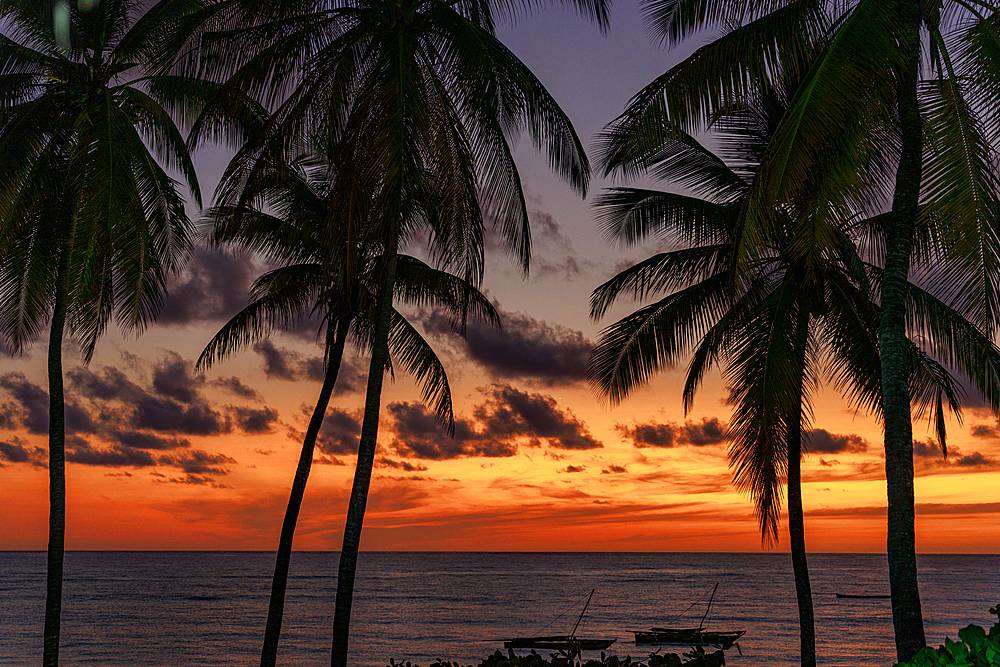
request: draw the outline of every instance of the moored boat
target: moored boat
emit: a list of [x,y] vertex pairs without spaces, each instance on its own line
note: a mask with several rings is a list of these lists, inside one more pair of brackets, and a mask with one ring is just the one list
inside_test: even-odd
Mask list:
[[697,628],[690,627],[682,628],[654,627],[648,630],[634,631],[636,645],[667,646],[711,647],[727,650],[735,646],[741,651],[737,640],[745,634],[746,630],[720,631],[709,630],[705,627],[718,587],[717,582],[711,593],[707,608]]
[[570,656],[577,656],[584,650],[591,651],[608,649],[617,639],[598,639],[577,637],[576,632],[586,612],[595,591],[592,590],[577,621],[569,635],[538,636],[528,637],[517,637],[502,640],[505,648],[510,649],[527,649],[556,650]]

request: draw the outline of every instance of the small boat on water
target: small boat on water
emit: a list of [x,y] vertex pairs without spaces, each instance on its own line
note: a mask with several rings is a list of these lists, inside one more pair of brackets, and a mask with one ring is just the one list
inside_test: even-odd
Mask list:
[[555,650],[570,656],[577,656],[584,650],[594,651],[608,649],[617,639],[597,639],[576,637],[576,632],[586,612],[595,591],[592,590],[577,621],[569,635],[540,636],[511,638],[502,640],[505,648],[510,649],[526,649]]
[[746,630],[720,631],[714,631],[706,628],[706,624],[719,584],[717,583],[712,590],[706,610],[697,628],[676,628],[654,627],[649,630],[639,631],[634,631],[636,645],[707,647],[712,647],[727,650],[735,646],[741,651],[737,640],[745,634]]

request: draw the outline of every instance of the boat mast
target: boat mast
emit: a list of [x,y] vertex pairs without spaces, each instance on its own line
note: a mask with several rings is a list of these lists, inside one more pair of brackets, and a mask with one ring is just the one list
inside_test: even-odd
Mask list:
[[570,637],[574,637],[577,629],[585,614],[591,600],[596,589],[592,589],[590,594],[581,614],[576,623],[571,633]]
[[703,629],[704,624],[707,617],[710,611],[719,583],[717,582],[714,587],[705,613],[699,625],[699,630]]

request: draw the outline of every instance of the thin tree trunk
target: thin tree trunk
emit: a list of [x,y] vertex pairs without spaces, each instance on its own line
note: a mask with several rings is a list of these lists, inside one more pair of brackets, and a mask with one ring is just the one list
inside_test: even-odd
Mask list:
[[798,606],[800,630],[800,657],[802,667],[816,667],[815,631],[814,616],[805,542],[801,482],[802,428],[802,383],[805,365],[804,357],[808,340],[808,313],[799,315],[797,338],[798,349],[804,354],[800,360],[799,376],[800,380],[798,395],[794,405],[794,412],[789,422],[786,440],[788,453],[788,510],[790,546]]
[[274,667],[276,662],[294,533],[312,463],[315,445],[339,372],[351,319],[343,318],[338,325],[332,346],[329,350],[325,378],[304,439],[284,519],[276,558],[266,627],[260,663],[261,667]]
[[922,148],[922,128],[917,95],[920,48],[920,3],[915,0],[906,4],[908,27],[907,42],[903,44],[908,62],[899,77],[898,107],[902,144],[901,156],[897,172],[890,227],[887,234],[885,265],[882,285],[879,341],[882,371],[882,391],[885,426],[885,443],[888,510],[887,548],[897,657],[899,661],[909,661],[925,644],[918,586],[915,552],[915,526],[912,445],[912,428],[906,366],[905,292],[920,192]]
[[47,568],[45,618],[43,634],[43,667],[57,667],[59,654],[66,513],[65,448],[65,420],[64,391],[62,371],[62,345],[68,301],[68,277],[75,233],[75,221],[74,217],[60,253],[55,282],[55,300],[51,324],[48,352],[49,408],[49,536],[47,551]]
[[388,346],[397,260],[397,234],[392,233],[386,251],[386,267],[382,286],[378,299],[377,316],[367,388],[365,408],[359,447],[357,466],[345,526],[343,546],[340,557],[335,608],[331,661],[332,667],[346,667],[347,663],[351,611],[360,540],[376,449],[382,385],[389,353]]

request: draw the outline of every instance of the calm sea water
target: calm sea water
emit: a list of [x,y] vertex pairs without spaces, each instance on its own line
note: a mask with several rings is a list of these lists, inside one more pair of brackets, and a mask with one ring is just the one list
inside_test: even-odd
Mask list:
[[[734,650],[727,657],[731,665],[790,666],[798,661],[796,606],[789,556],[778,554],[446,553],[362,553],[356,588],[350,663],[364,667],[386,665],[390,657],[427,664],[438,658],[475,664],[499,645],[482,639],[569,632],[591,588],[598,590],[577,635],[619,639],[611,649],[620,656],[645,657],[650,649],[635,646],[630,630],[665,624],[719,581],[720,585],[710,621],[714,629],[745,629],[742,657]],[[273,556],[267,553],[75,552],[67,554],[61,660],[64,666],[200,667],[256,665],[268,598]],[[885,556],[818,554],[810,556],[820,662],[831,667],[887,666],[893,663],[891,615],[888,600],[837,600],[835,592],[878,593],[888,592]],[[928,641],[936,645],[969,623],[989,624],[987,608],[1000,602],[1000,556],[920,556],[919,561],[921,590]],[[338,553],[296,553],[293,558],[279,665],[321,665],[328,661]],[[44,596],[44,553],[0,552],[0,666],[17,667],[39,664]],[[692,609],[679,623],[698,622],[705,605]]]

